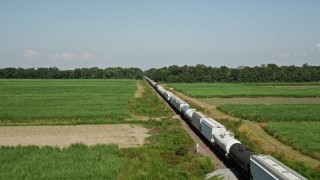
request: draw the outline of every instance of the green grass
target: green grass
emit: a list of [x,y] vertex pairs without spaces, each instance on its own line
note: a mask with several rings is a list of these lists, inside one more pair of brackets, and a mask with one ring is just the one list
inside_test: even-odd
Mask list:
[[214,97],[319,97],[320,93],[319,86],[313,86],[315,85],[306,86],[305,84],[301,84],[305,87],[299,89],[297,84],[289,88],[290,84],[284,87],[282,83],[281,86],[271,86],[268,84],[247,84],[225,83],[169,83],[168,86],[173,88],[190,96],[195,97],[201,98]]
[[[115,118],[112,116],[105,116],[96,118],[89,116],[96,123],[129,123],[142,125],[150,130],[151,136],[147,138],[146,145],[139,147],[135,147],[124,149],[120,149],[115,145],[104,145],[88,146],[80,144],[71,145],[70,147],[62,149],[47,147],[40,148],[35,146],[19,147],[0,147],[0,179],[204,179],[205,175],[214,170],[213,164],[209,158],[195,153],[193,142],[186,132],[181,126],[179,120],[173,119],[149,120],[139,121],[141,120],[129,121],[122,119],[118,120],[105,118]],[[46,95],[51,95],[60,96],[65,93],[70,94],[75,92],[85,98],[89,96],[97,103],[100,101],[107,104],[105,113],[109,113],[108,108],[122,112],[121,117],[131,118],[132,113],[137,116],[146,116],[150,118],[162,116],[172,115],[172,113],[156,95],[154,91],[144,82],[142,84],[145,90],[141,97],[137,98],[133,98],[133,93],[136,88],[136,81],[117,80],[69,80],[65,81],[39,80],[14,81],[0,80],[2,91],[9,94],[9,90],[4,91],[4,85],[14,91],[14,86],[18,88],[22,98],[28,95],[45,98]],[[69,113],[79,112],[80,123],[86,123],[87,114],[79,111],[76,107]],[[52,112],[48,111],[59,120],[63,121],[65,117],[61,117],[61,112]],[[25,94],[27,88],[32,89],[34,84],[38,84],[36,93],[29,91]],[[73,103],[78,103],[74,95],[70,101],[69,106],[78,107]],[[36,120],[30,119],[29,121],[41,124],[43,119]],[[21,114],[20,117],[24,125],[28,123]],[[77,91],[77,88],[81,88],[86,85],[85,91]],[[123,98],[123,90],[126,90],[127,97]],[[52,121],[51,116],[45,116],[49,119],[44,122]],[[30,116],[30,111],[22,112]],[[120,105],[115,104],[119,101],[125,105]],[[57,98],[55,103],[59,103],[59,98]],[[7,108],[1,105],[0,108]],[[48,92],[42,90],[46,88]],[[57,93],[51,89],[56,89]],[[68,88],[72,88],[69,93]],[[68,120],[73,122],[73,119]]]
[[130,148],[124,150],[125,156],[125,165],[120,174],[120,179],[204,179],[205,174],[213,171],[213,166],[209,158],[196,154],[194,150],[194,144],[186,132],[181,127],[179,120],[173,119],[168,119],[160,121],[153,120],[145,122],[145,126],[149,128],[151,131],[152,136],[148,138],[150,143],[146,146],[141,148]]
[[286,105],[245,105],[223,104],[225,105],[220,105],[216,108],[222,111],[233,116],[245,119],[252,120],[260,122],[271,121],[320,121],[320,105],[310,105],[306,104]]
[[320,122],[299,122],[301,123],[293,122],[271,122],[273,123],[268,123],[266,127],[265,126],[266,131],[283,142],[290,145],[294,148],[304,153],[320,160]]
[[75,144],[67,148],[61,150],[57,148],[47,147],[40,148],[35,146],[19,147],[0,147],[0,179],[115,179],[123,166],[122,157],[123,152],[115,145],[98,145],[90,147],[80,144]]
[[211,98],[198,98],[200,101],[216,106],[223,104],[240,104],[238,105],[247,104],[263,104],[267,105],[274,104],[320,104],[320,97],[316,97],[310,98],[312,97],[304,98],[297,98],[277,97],[263,97],[259,98],[247,97],[240,97],[228,98],[215,97]]
[[143,94],[139,97],[135,98],[131,98],[130,103],[130,111],[131,109],[133,115],[142,116],[146,116],[150,118],[161,117],[165,117],[172,116],[173,112],[165,105],[165,102],[158,97],[155,92],[149,84],[145,81],[141,81],[140,83],[144,90]]
[[51,121],[76,120],[93,120],[97,118],[112,119],[120,119],[129,116],[130,112],[128,103],[130,98],[136,89],[136,80],[8,80],[0,79],[0,97],[1,101],[0,106],[0,122],[24,122],[43,121],[47,120]]
[[179,120],[169,119],[159,121],[153,120],[139,122],[150,130],[151,136],[147,139],[148,144],[143,147],[120,149],[115,145],[98,145],[89,147],[81,144],[74,144],[67,148],[61,150],[57,148],[49,147],[40,148],[35,146],[19,147],[0,147],[0,179],[98,179],[204,179],[205,174],[213,171],[213,165],[209,158],[195,153],[192,141],[188,135],[181,127]]

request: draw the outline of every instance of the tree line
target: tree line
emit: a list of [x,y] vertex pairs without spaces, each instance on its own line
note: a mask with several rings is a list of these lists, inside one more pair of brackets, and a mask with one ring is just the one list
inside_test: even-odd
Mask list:
[[264,64],[260,66],[251,67],[245,66],[241,66],[237,68],[229,68],[225,66],[217,67],[212,67],[199,64],[195,66],[179,66],[175,65],[161,68],[157,69],[153,68],[145,71],[145,75],[157,82],[185,82],[189,83],[196,82],[311,82],[320,81],[320,66],[311,66],[307,64],[303,64],[301,67],[292,65],[290,66],[278,66],[275,64]]
[[142,70],[138,68],[126,68],[116,67],[112,68],[100,69],[96,67],[90,68],[79,68],[72,70],[61,70],[56,67],[44,68],[14,68],[6,68],[0,69],[0,78],[13,79],[142,79],[144,75]]
[[145,72],[138,68],[125,68],[117,67],[102,69],[96,67],[90,68],[79,68],[72,70],[61,70],[56,67],[44,68],[6,68],[0,69],[0,78],[13,79],[142,79],[144,75],[145,75],[157,82],[186,82],[190,83],[195,82],[313,82],[320,81],[320,66],[312,66],[304,63],[301,67],[292,65],[290,66],[278,66],[275,64],[264,64],[260,66],[251,67],[245,66],[241,66],[237,68],[229,68],[225,66],[217,67],[213,67],[199,64],[195,66],[180,66],[174,65],[157,69],[153,68],[145,71]]

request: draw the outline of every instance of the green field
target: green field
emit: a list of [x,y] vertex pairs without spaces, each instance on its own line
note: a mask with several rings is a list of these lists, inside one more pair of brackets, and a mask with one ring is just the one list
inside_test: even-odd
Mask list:
[[271,134],[275,137],[279,138],[281,141],[291,145],[293,147],[311,156],[320,160],[320,122],[298,122],[300,123],[294,122],[271,122],[273,123],[268,123],[265,129]]
[[0,179],[66,179],[64,178],[73,179],[115,179],[122,165],[121,159],[122,153],[116,145],[98,145],[90,147],[79,144],[74,144],[68,148],[60,150],[59,148],[48,147],[40,148],[35,146],[19,147],[0,147]]
[[320,86],[314,84],[310,85],[302,84],[300,88],[298,84],[284,86],[284,84],[281,84],[278,86],[274,84],[247,84],[225,83],[170,83],[166,85],[173,88],[178,91],[182,92],[189,96],[201,98],[214,97],[320,97]]
[[50,147],[39,148],[34,146],[20,147],[0,147],[0,179],[97,179],[204,179],[205,174],[214,171],[212,163],[209,158],[195,153],[193,143],[189,136],[181,126],[179,120],[169,119],[165,119],[161,121],[152,120],[140,122],[143,126],[151,130],[151,136],[147,139],[149,143],[143,147],[120,149],[115,145],[98,145],[89,147],[81,144],[75,144],[65,149],[61,149]]
[[[48,121],[62,121],[77,118],[80,124],[90,119],[100,118],[111,118],[110,121],[101,121],[101,123],[129,123],[141,125],[148,129],[150,134],[144,146],[120,149],[115,145],[102,145],[88,146],[81,144],[74,144],[67,148],[62,149],[51,147],[38,147],[34,146],[20,147],[0,147],[0,179],[204,179],[206,173],[212,172],[214,168],[210,159],[194,152],[194,144],[186,132],[181,126],[179,120],[168,118],[173,115],[171,110],[158,98],[156,94],[146,82],[138,82],[142,87],[138,97],[135,97],[138,81],[130,80],[0,80],[1,98],[7,98],[5,103],[1,105],[1,112],[9,110],[9,105],[20,111],[17,115],[11,111],[6,116],[11,118],[2,121],[20,121],[33,124],[44,119]],[[47,100],[49,96],[53,100],[38,105],[43,99]],[[56,105],[60,105],[55,110],[50,110]],[[67,112],[71,116],[64,116]],[[47,109],[42,111],[41,107]],[[68,112],[64,108],[69,108]],[[1,118],[5,117],[1,114]],[[153,118],[157,120],[149,120]],[[100,109],[93,108],[100,107]]]
[[240,97],[228,98],[215,97],[211,98],[198,98],[200,101],[216,106],[224,104],[263,104],[267,105],[276,104],[320,104],[320,97],[308,98],[297,98],[277,97],[262,97],[258,98],[248,97]]
[[[320,85],[318,81],[316,83],[247,83],[243,84],[231,83],[167,83],[167,87],[181,92],[213,106],[205,106],[209,109],[214,107],[234,117],[240,118],[240,121],[235,122],[220,119],[223,124],[231,130],[237,133],[236,136],[242,142],[255,150],[256,153],[263,153],[269,149],[266,145],[266,149],[260,148],[258,140],[249,137],[244,134],[240,134],[240,128],[251,136],[255,136],[244,128],[253,126],[247,126],[246,121],[241,121],[243,119],[261,122],[266,131],[284,143],[292,147],[313,158],[319,159],[320,155],[319,148],[319,140],[317,140],[319,136],[320,128],[319,124],[320,120]],[[318,179],[319,175],[319,168],[312,169],[310,164],[299,164],[298,161],[290,161],[287,156],[275,152],[274,156],[301,174],[310,179]],[[271,140],[277,141],[271,137],[260,128],[262,133],[257,135],[262,141],[267,143]],[[303,158],[298,156],[290,158],[296,159]],[[261,127],[259,123],[254,123],[258,126]],[[279,124],[279,128],[275,127]],[[303,132],[308,130],[308,133]]]
[[284,105],[263,105],[259,104],[253,105],[244,105],[226,104],[217,106],[217,110],[218,109],[222,111],[233,116],[238,117],[245,119],[252,120],[260,122],[273,121],[320,121],[320,105],[314,105],[298,104],[294,105],[290,104]]
[[68,119],[69,120],[90,120],[98,118],[113,119],[120,119],[130,115],[130,111],[128,107],[129,98],[132,97],[137,87],[136,86],[137,81],[133,80],[6,80],[0,79],[0,97],[1,101],[0,106],[0,122],[22,122],[40,120],[60,121]]

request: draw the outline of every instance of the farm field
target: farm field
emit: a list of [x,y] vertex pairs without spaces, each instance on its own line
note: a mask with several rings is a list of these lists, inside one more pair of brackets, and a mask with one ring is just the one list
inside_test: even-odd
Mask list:
[[254,84],[221,83],[220,83],[170,83],[166,85],[173,88],[178,91],[182,92],[187,95],[198,98],[219,97],[320,97],[320,86],[316,84],[312,84],[308,85],[304,84],[300,86],[297,84],[293,84],[295,85],[290,84],[286,86],[283,84],[278,85],[265,83],[260,85],[256,83]]
[[228,114],[233,116],[260,122],[275,121],[286,121],[290,122],[297,121],[295,122],[306,121],[320,121],[320,105],[297,104],[283,105],[263,105],[259,104],[251,105],[243,105],[227,104],[217,106],[217,109]]
[[[317,135],[320,130],[319,122],[320,118],[320,97],[318,97],[320,87],[318,82],[316,83],[251,83],[245,84],[207,83],[168,83],[167,87],[173,87],[173,91],[177,93],[181,92],[181,96],[198,109],[205,112],[223,124],[231,130],[235,132],[237,137],[251,148],[257,153],[264,153],[272,155],[305,176],[310,179],[318,179],[320,166],[319,155],[320,151],[317,149],[320,143],[317,139],[320,135]],[[313,140],[313,144],[308,142]],[[195,86],[200,85],[200,87]]]
[[21,145],[23,146],[34,145],[42,147],[45,146],[52,146],[61,148],[65,148],[73,144],[78,143],[82,143],[86,145],[107,144],[116,144],[120,147],[134,147],[143,145],[145,138],[149,136],[147,129],[139,125],[127,124],[101,124],[99,125],[87,125],[65,126],[58,125],[52,126],[44,125],[46,126],[0,126],[0,145],[7,146],[17,146]]
[[294,122],[288,123],[290,122],[272,122],[267,124],[265,128],[267,132],[271,134],[275,137],[279,138],[282,142],[286,142],[288,144],[304,153],[309,155],[319,160],[320,160],[320,122],[299,122],[301,123]]
[[132,97],[137,87],[136,86],[137,81],[133,80],[6,80],[0,79],[0,97],[1,101],[0,106],[0,122],[18,122],[57,121],[57,122],[74,120],[75,121],[88,121],[99,118],[108,119],[122,119],[130,115],[130,111],[128,107],[128,101],[130,97]]
[[205,103],[215,106],[217,106],[225,104],[263,104],[267,105],[276,104],[320,104],[320,97],[308,98],[300,98],[272,97],[263,97],[259,98],[245,97],[222,98],[218,97],[215,97],[211,98],[199,98],[197,99]]
[[121,149],[116,145],[97,145],[89,146],[82,144],[73,144],[70,146],[62,149],[47,146],[42,148],[35,146],[0,147],[0,179],[62,179],[66,177],[73,179],[166,179],[169,177],[175,179],[204,179],[206,173],[213,172],[214,168],[210,159],[201,155],[195,153],[193,148],[194,146],[192,141],[188,135],[181,126],[179,120],[173,119],[164,119],[161,121],[153,120],[147,121],[143,121],[139,123],[150,131],[150,137],[146,138],[147,143],[141,147],[134,147]]
[[[205,174],[214,170],[213,165],[209,158],[195,153],[192,140],[181,126],[179,120],[171,118],[173,113],[157,96],[151,88],[145,81],[123,80],[83,80],[79,81],[71,80],[53,82],[54,86],[50,86],[50,80],[35,80],[35,82],[26,82],[21,84],[8,80],[1,80],[1,86],[7,84],[5,88],[1,87],[3,93],[16,95],[15,100],[19,102],[18,94],[25,99],[29,97],[36,99],[30,105],[36,105],[45,95],[46,90],[53,89],[57,92],[55,101],[59,101],[60,94],[72,94],[73,91],[78,92],[69,99],[75,104],[78,97],[89,96],[93,91],[92,102],[101,102],[100,114],[109,113],[113,110],[120,112],[120,116],[89,116],[85,113],[86,103],[74,105],[70,111],[75,111],[80,114],[74,123],[74,116],[67,117],[61,115],[63,108],[56,113],[50,110],[51,115],[44,119],[35,119],[20,115],[18,119],[20,123],[13,123],[14,127],[9,127],[7,121],[18,121],[14,119],[2,121],[3,128],[14,128],[17,133],[21,134],[19,129],[28,128],[32,131],[29,135],[36,138],[34,133],[38,134],[33,128],[45,128],[46,136],[50,133],[58,133],[66,128],[85,128],[75,133],[78,138],[84,136],[95,143],[86,142],[69,145],[63,143],[60,147],[44,146],[39,147],[34,145],[24,146],[0,146],[0,179],[63,179],[67,177],[71,179],[165,179],[169,177],[175,179],[204,179]],[[137,147],[128,147],[116,139],[125,136],[131,141],[135,133],[134,127],[141,127],[138,133],[148,131],[144,140],[144,144]],[[104,144],[96,139],[100,133],[105,139],[109,134],[113,141],[108,142],[119,144]],[[108,135],[104,135],[93,127],[101,126],[111,126],[112,130],[105,130]],[[79,124],[75,126],[57,126],[58,123],[50,127],[52,121],[65,122],[70,121],[72,125]],[[67,135],[61,138],[73,140],[72,131],[66,130]],[[85,92],[78,90],[83,88],[77,83],[83,81],[85,86]],[[21,91],[14,91],[14,87],[10,87],[7,83],[13,83]],[[32,93],[33,84],[38,86],[37,93]],[[81,124],[99,124],[97,125],[89,125],[92,130],[91,135],[86,125]],[[117,106],[116,100],[120,100],[125,106]],[[123,86],[125,90],[126,98],[121,97]],[[125,126],[128,131],[122,130],[116,126]],[[49,104],[44,104],[45,108],[50,109]],[[111,100],[107,106],[103,102]],[[60,130],[51,132],[55,127]],[[43,81],[43,85],[39,85],[39,81]],[[20,102],[26,106],[24,100]],[[113,135],[111,131],[118,132]],[[35,124],[39,126],[29,126]],[[5,132],[1,130],[0,134]]]

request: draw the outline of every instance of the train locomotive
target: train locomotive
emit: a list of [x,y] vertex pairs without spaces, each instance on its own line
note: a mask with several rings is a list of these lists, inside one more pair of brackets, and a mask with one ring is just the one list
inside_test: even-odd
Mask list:
[[291,179],[302,180],[307,179],[296,172],[270,156],[262,155],[255,155],[251,150],[247,148],[238,140],[234,138],[234,133],[228,130],[221,124],[213,119],[198,111],[194,109],[190,108],[190,105],[172,93],[156,83],[148,77],[145,77],[146,81],[174,108],[176,112],[180,114],[190,124],[213,146],[218,149],[224,154],[226,158],[231,159],[239,166],[242,172],[243,176],[247,179]]

